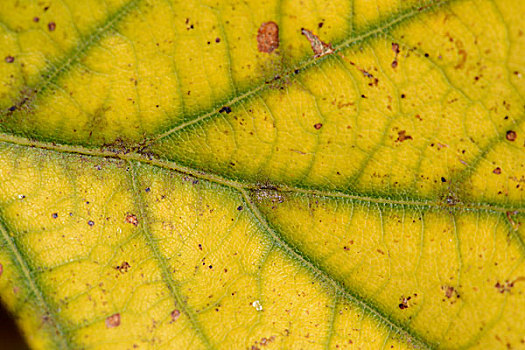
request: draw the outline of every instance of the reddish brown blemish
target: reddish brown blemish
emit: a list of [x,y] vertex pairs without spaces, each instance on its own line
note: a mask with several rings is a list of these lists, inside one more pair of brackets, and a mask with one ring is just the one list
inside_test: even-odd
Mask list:
[[506,132],[506,139],[511,142],[516,140],[517,136],[516,132],[512,130],[510,130]]
[[56,27],[56,23],[54,22],[49,22],[48,25],[48,30],[52,32],[53,31],[55,31]]
[[319,123],[316,123],[314,126],[315,129],[318,130],[322,128],[323,124]]
[[171,312],[172,323],[173,322],[178,321],[176,320],[180,317],[181,313],[179,310],[176,309]]
[[[451,303],[455,303],[460,297],[460,296],[457,290],[452,286],[449,286],[445,285],[441,287],[442,291],[445,293],[445,297],[448,299],[452,299],[451,302]],[[445,299],[442,300],[445,301]]]
[[525,277],[523,276],[519,276],[521,277],[517,277],[514,281],[510,281],[506,280],[504,283],[500,283],[499,281],[495,284],[495,288],[499,291],[498,292],[504,294],[502,293],[510,292],[513,287],[514,287],[515,283],[522,281],[525,281]]
[[39,17],[34,17],[33,20],[33,22],[38,23],[40,19]]
[[122,273],[126,273],[131,266],[130,265],[128,262],[124,261],[122,264],[115,267],[118,271]]
[[0,277],[3,273],[3,266],[0,262]]
[[105,323],[107,328],[111,328],[118,327],[120,324],[120,315],[121,314],[117,313],[106,318]]
[[133,224],[134,226],[138,226],[139,221],[138,220],[135,214],[133,214],[129,213],[128,215],[127,213],[126,219],[125,219],[127,223]]
[[326,43],[322,41],[319,37],[309,30],[301,27],[301,34],[305,36],[308,40],[314,53],[314,57],[317,58],[333,53],[334,51],[331,45]]
[[406,140],[410,140],[414,139],[411,137],[413,136],[407,135],[405,130],[401,130],[399,131],[398,132],[398,139],[397,137],[396,142],[402,142]]
[[400,300],[400,304],[397,306],[402,310],[407,309],[409,306],[409,302],[411,299],[410,295],[409,297],[401,297]]
[[391,64],[392,68],[396,68],[398,65],[397,57],[400,52],[399,44],[395,43],[392,43],[392,51],[394,52],[395,56],[393,61]]
[[500,167],[496,167],[493,171],[493,173],[498,175],[502,173],[500,172],[502,172]]
[[266,22],[261,25],[258,30],[257,41],[258,45],[257,45],[259,52],[271,53],[272,52],[279,47],[279,30],[278,26],[275,22],[271,21],[270,22]]
[[13,63],[15,59],[13,56],[10,55],[5,57],[5,62],[8,63]]

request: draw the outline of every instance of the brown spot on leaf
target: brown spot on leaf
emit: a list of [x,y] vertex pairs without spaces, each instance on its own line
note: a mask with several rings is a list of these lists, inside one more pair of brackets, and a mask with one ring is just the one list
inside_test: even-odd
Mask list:
[[105,323],[107,328],[111,328],[118,327],[120,324],[120,315],[121,314],[117,313],[106,318]]
[[[460,296],[456,289],[452,286],[445,285],[440,287],[445,294],[445,296],[447,299],[451,299],[451,303],[455,303],[460,297]],[[445,301],[445,299],[442,300]]]
[[135,225],[133,226],[138,226],[139,221],[138,220],[135,214],[129,213],[128,213],[125,220],[126,220],[126,222]]
[[3,273],[3,266],[0,262],[0,277]]
[[516,132],[512,130],[510,130],[506,132],[506,139],[511,142],[516,140],[517,136]]
[[316,123],[314,126],[315,129],[318,130],[322,128],[323,124],[319,123]]
[[317,58],[333,53],[334,51],[331,45],[323,42],[324,41],[321,41],[319,37],[309,30],[304,28],[301,28],[301,34],[305,36],[309,41],[312,49],[314,53],[314,57]]
[[170,322],[175,322],[180,317],[181,313],[179,310],[176,309],[172,311],[171,314],[172,321]]
[[498,175],[502,173],[500,172],[502,172],[500,167],[496,167],[493,171],[493,173]]
[[5,57],[5,62],[8,63],[13,63],[15,59],[13,56],[9,55]]
[[407,135],[405,130],[401,130],[399,131],[398,132],[398,139],[397,137],[396,142],[402,142],[406,140],[410,140],[414,139],[411,137],[413,136]]
[[392,43],[392,50],[396,55],[400,53],[400,48],[398,43]]
[[403,297],[403,295],[400,299],[400,304],[397,306],[402,310],[407,309],[409,306],[409,302],[411,299],[411,297]]
[[219,111],[219,113],[224,113],[228,114],[232,112],[232,111],[231,107],[227,106],[223,106]]
[[279,47],[279,30],[278,26],[275,22],[271,21],[270,22],[266,22],[261,25],[258,30],[257,41],[258,45],[257,45],[259,52],[271,53],[272,52]]
[[131,266],[130,265],[128,262],[124,261],[122,264],[115,267],[118,271],[122,273],[126,273]]
[[457,51],[460,57],[458,62],[455,66],[454,68],[456,69],[460,69],[463,68],[465,63],[467,59],[467,54],[465,50],[461,49]]
[[49,22],[48,25],[48,30],[52,32],[53,31],[55,31],[56,27],[56,23],[54,22]]

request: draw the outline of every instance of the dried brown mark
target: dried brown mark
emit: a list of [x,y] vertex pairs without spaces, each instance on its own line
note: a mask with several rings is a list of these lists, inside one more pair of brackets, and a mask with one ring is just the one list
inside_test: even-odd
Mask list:
[[512,142],[516,140],[517,136],[516,132],[512,130],[510,130],[506,132],[506,138],[507,140]]
[[129,213],[126,216],[126,222],[135,225],[133,226],[138,226],[139,221],[138,220],[135,214]]
[[278,26],[275,22],[271,21],[270,22],[266,22],[261,25],[258,30],[257,38],[258,48],[259,52],[271,53],[272,52],[279,47],[279,30]]
[[3,266],[0,262],[0,277],[3,273]]
[[[457,299],[461,298],[457,290],[452,286],[449,286],[445,285],[441,287],[442,291],[444,291],[445,295],[446,298],[449,299],[453,299],[451,298]],[[452,303],[456,302],[456,300],[452,300]],[[445,300],[444,298],[443,300]]]
[[55,31],[56,27],[56,23],[54,22],[49,22],[48,25],[48,30],[52,32],[53,31]]
[[411,299],[410,295],[409,297],[401,297],[400,300],[400,304],[397,306],[402,310],[407,309],[409,306],[409,302]]
[[13,56],[9,55],[5,57],[5,62],[8,63],[13,63],[15,59]]
[[334,51],[331,45],[326,43],[322,41],[319,37],[309,30],[301,27],[301,33],[309,40],[312,49],[314,53],[314,57],[317,58],[333,53]]
[[318,130],[322,128],[323,124],[319,123],[316,123],[314,126],[315,129]]
[[180,317],[181,313],[179,310],[176,309],[171,312],[171,317],[172,321],[170,322],[175,322]]
[[405,130],[401,130],[399,131],[398,132],[398,139],[397,137],[396,142],[402,142],[406,140],[410,140],[414,139],[411,137],[413,136],[407,135]]
[[118,327],[120,324],[120,315],[121,314],[117,313],[106,318],[105,323],[107,328],[111,328]]
[[128,262],[124,261],[122,264],[115,267],[118,271],[122,273],[126,273],[131,266],[130,265]]
[[493,171],[493,173],[498,175],[502,173],[500,172],[502,172],[500,167],[496,167]]
[[525,277],[523,276],[519,276],[521,277],[517,277],[514,281],[508,281],[508,280],[503,283],[501,283],[498,281],[495,285],[495,287],[498,291],[500,293],[510,292],[513,287],[514,287],[515,283],[522,281],[525,281]]
[[463,68],[465,63],[467,59],[467,54],[465,50],[461,49],[457,51],[460,56],[458,63],[456,64],[454,68],[456,69],[460,69]]
[[393,61],[391,64],[392,68],[396,68],[398,66],[398,62],[397,60],[399,52],[400,54],[400,49],[399,44],[395,43],[392,43],[392,51],[394,52],[395,56]]

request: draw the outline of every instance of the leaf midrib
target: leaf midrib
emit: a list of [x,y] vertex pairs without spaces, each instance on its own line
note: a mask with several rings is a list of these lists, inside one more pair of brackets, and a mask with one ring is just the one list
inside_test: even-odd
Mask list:
[[456,211],[486,212],[499,214],[509,212],[525,212],[525,207],[520,205],[512,206],[507,206],[500,204],[476,202],[463,202],[453,205],[447,205],[444,200],[435,200],[404,196],[404,199],[391,197],[373,196],[361,193],[347,193],[339,191],[322,190],[276,183],[271,185],[237,180],[213,173],[204,171],[183,165],[175,161],[170,161],[153,157],[153,156],[136,151],[119,151],[89,148],[82,146],[61,144],[53,142],[38,141],[23,137],[0,133],[0,142],[16,146],[74,155],[80,155],[103,159],[107,158],[134,161],[192,176],[196,178],[240,190],[256,191],[269,189],[277,192],[290,193],[330,198],[350,200],[366,203],[394,206],[400,206],[418,209],[422,208],[444,210],[451,212]]

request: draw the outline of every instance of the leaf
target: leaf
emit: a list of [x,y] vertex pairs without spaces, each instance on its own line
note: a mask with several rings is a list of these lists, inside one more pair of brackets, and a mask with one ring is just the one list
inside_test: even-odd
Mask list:
[[33,348],[361,348],[522,348],[525,342],[524,147],[525,40],[522,23],[525,3],[511,0],[403,1],[175,2],[158,0],[37,2],[8,0],[0,2],[0,75],[0,294]]

